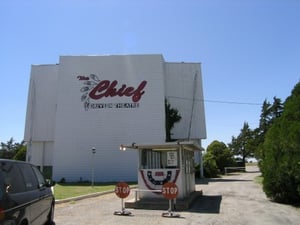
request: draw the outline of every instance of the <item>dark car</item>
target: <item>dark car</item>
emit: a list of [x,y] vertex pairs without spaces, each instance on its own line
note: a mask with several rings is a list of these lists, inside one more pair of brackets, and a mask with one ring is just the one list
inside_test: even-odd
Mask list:
[[38,168],[26,162],[2,159],[0,159],[0,225],[34,225],[53,224],[55,199],[51,188],[54,184],[50,181],[46,181]]

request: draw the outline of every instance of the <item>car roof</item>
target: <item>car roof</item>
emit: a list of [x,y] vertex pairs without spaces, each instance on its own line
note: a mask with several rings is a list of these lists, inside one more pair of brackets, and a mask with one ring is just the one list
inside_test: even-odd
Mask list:
[[28,164],[33,165],[29,163],[24,161],[16,160],[8,159],[4,159],[0,158],[0,162],[4,162],[17,163],[18,163]]

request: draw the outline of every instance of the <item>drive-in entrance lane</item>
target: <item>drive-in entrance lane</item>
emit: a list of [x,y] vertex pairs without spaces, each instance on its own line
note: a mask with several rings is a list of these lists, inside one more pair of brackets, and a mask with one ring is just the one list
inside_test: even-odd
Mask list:
[[[165,218],[160,215],[165,211],[159,210],[142,210],[126,209],[132,212],[132,216],[118,216],[113,214],[116,210],[120,210],[121,204],[120,200],[114,193],[92,198],[66,203],[56,205],[55,218],[56,225],[82,225],[115,224],[128,224],[132,225],[149,224],[171,224],[175,225],[194,224],[216,224],[227,225],[231,224],[238,225],[252,224],[272,225],[293,224],[298,225],[300,220],[300,210],[291,206],[274,203],[269,201],[265,196],[260,185],[253,181],[256,176],[260,175],[256,167],[247,167],[247,173],[238,174],[226,176],[222,178],[204,180],[197,184],[197,190],[202,189],[204,194],[194,205],[189,211],[180,212],[181,218]],[[132,191],[128,199],[135,197]]]

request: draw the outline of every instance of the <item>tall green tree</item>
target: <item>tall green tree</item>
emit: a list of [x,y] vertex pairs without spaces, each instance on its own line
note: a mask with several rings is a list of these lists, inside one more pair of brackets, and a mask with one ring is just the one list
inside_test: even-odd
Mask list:
[[278,118],[282,115],[284,107],[283,106],[282,100],[279,98],[274,97],[273,99],[273,103],[271,107],[271,122],[275,122],[273,121]]
[[255,130],[256,140],[256,147],[255,154],[256,158],[260,159],[264,159],[264,154],[262,146],[263,142],[264,144],[265,136],[266,134],[269,129],[277,118],[278,118],[282,115],[283,109],[283,104],[281,100],[281,99],[275,97],[273,98],[273,102],[272,104],[266,100],[263,102],[259,123],[259,127]]
[[229,147],[234,154],[234,155],[238,155],[242,157],[242,160],[245,165],[246,161],[246,158],[254,155],[255,147],[255,132],[252,130],[250,128],[247,122],[244,122],[243,128],[241,129],[240,134],[236,137],[233,136],[232,139],[231,144],[230,142]]
[[268,130],[274,122],[275,120],[276,119],[280,117],[283,111],[283,104],[281,99],[275,97],[273,98],[273,102],[272,104],[266,100],[263,103],[259,123],[259,127],[260,133],[264,135]]
[[171,136],[172,135],[171,131],[175,124],[181,120],[181,116],[178,111],[177,109],[171,107],[170,103],[165,99],[165,120],[166,138],[166,142],[174,141],[173,140]]
[[270,125],[270,121],[272,120],[271,113],[271,109],[272,105],[266,99],[263,103],[262,107],[261,112],[259,123],[259,128],[261,132],[262,133],[266,133]]
[[263,183],[263,187],[266,195],[275,201],[280,202],[298,204],[300,203],[300,81],[292,91],[291,95],[285,101],[282,115],[277,118],[274,123],[267,132],[263,146],[264,156],[262,169],[264,178]]

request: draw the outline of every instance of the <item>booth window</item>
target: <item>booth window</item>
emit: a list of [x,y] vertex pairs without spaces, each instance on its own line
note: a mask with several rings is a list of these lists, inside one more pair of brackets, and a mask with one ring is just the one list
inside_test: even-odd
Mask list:
[[178,168],[179,164],[178,150],[168,151],[154,151],[151,149],[142,149],[141,154],[141,169],[153,169],[172,168]]

